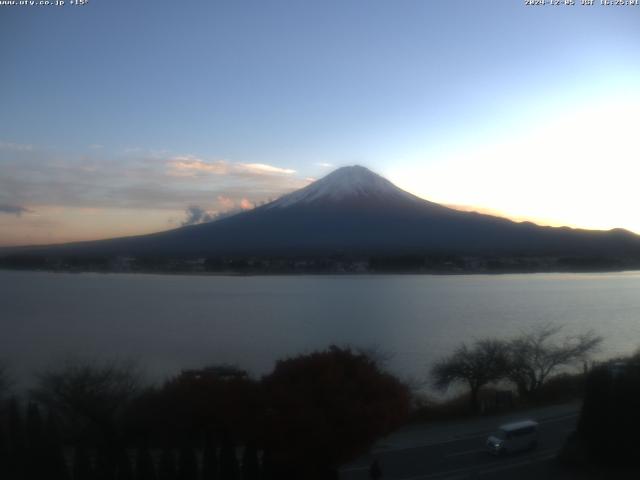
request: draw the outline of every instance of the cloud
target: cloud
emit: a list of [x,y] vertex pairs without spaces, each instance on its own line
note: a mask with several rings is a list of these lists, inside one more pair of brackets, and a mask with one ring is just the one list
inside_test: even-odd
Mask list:
[[[293,170],[263,163],[214,160],[147,149],[115,152],[109,149],[86,149],[76,152],[64,152],[49,148],[9,145],[5,142],[0,145],[0,235],[0,244],[20,244],[91,239],[163,230],[169,218],[177,219],[173,225],[216,220],[248,209],[307,185],[308,181],[294,174]],[[197,206],[203,211],[192,210],[184,214],[186,206]]]
[[308,181],[293,174],[293,170],[260,163],[205,160],[191,155],[171,155],[148,151],[114,154],[102,149],[75,155],[48,149],[26,150],[0,150],[0,205],[27,205],[37,207],[39,211],[52,207],[152,210],[167,210],[172,216],[189,205],[210,206],[209,211],[220,212],[233,209],[243,209],[280,196],[307,185]]
[[205,174],[226,175],[230,173],[230,169],[228,163],[224,161],[205,162],[195,157],[189,156],[177,156],[179,157],[174,157],[168,162],[169,170],[169,175],[180,176],[193,176]]
[[173,157],[168,161],[169,175],[183,177],[209,175],[230,175],[256,177],[254,176],[287,175],[293,175],[296,171],[292,169],[283,168],[261,163],[239,163],[229,162],[225,160],[205,161],[195,156],[187,155]]
[[245,164],[237,164],[237,168],[253,174],[261,175],[262,174],[275,174],[290,175],[295,173],[296,171],[292,169],[281,168],[265,164],[257,163]]
[[214,215],[207,212],[201,206],[193,205],[186,208],[186,219],[180,224],[183,226],[193,225],[203,223],[209,222],[215,218]]
[[254,208],[254,204],[249,200],[246,198],[242,198],[239,204],[240,208],[243,210],[248,210]]
[[234,208],[235,204],[235,202],[230,198],[223,195],[219,195],[217,198],[218,203],[220,204],[223,210],[228,210]]
[[334,166],[332,163],[322,162],[316,162],[315,165],[325,168],[330,168]]
[[9,214],[13,214],[17,216],[20,216],[24,213],[28,213],[31,211],[30,210],[24,207],[17,205],[4,204],[0,204],[0,213]]
[[181,226],[193,225],[210,222],[231,216],[244,211],[249,210],[254,208],[254,204],[244,197],[237,203],[227,197],[219,196],[217,200],[222,210],[210,211],[198,205],[191,205],[185,210],[186,218],[181,222]]
[[0,141],[0,149],[4,150],[23,151],[31,151],[34,149],[33,145],[25,144],[21,144],[9,142]]

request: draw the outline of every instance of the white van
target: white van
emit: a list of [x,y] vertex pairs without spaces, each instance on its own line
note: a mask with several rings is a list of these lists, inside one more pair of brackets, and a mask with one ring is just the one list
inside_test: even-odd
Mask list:
[[489,452],[495,455],[500,455],[537,448],[538,438],[538,423],[532,420],[526,420],[517,422],[506,424],[499,427],[498,431],[489,436],[486,441],[486,446]]

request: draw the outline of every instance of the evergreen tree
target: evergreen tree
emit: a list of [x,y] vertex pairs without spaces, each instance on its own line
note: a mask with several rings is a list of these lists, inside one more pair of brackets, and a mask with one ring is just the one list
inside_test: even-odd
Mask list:
[[198,480],[198,467],[196,454],[194,448],[185,444],[180,450],[179,454],[178,469],[178,480]]
[[5,432],[3,422],[0,422],[0,475],[7,472],[5,472],[5,468],[6,470],[9,455],[8,448],[8,443]]
[[26,450],[24,426],[19,404],[15,397],[10,400],[8,408],[8,456],[7,469],[9,478],[23,478],[24,468],[26,457]]
[[177,480],[177,474],[175,461],[175,457],[173,451],[168,447],[162,450],[159,464],[158,475],[158,480]]
[[272,455],[269,450],[265,448],[263,451],[261,462],[261,480],[276,480],[276,476],[274,473],[274,466],[272,458]]
[[116,467],[113,455],[110,449],[103,445],[96,450],[96,458],[94,472],[94,478],[97,480],[114,480]]
[[27,408],[26,429],[26,453],[27,459],[24,472],[26,480],[39,480],[47,477],[48,473],[47,462],[47,446],[45,441],[43,423],[39,408],[37,404],[30,402]]
[[43,423],[39,408],[36,403],[30,402],[27,409],[26,434],[27,432],[27,443],[30,450],[39,449],[43,446]]
[[244,449],[242,459],[242,480],[259,480],[260,472],[259,464],[257,447],[254,442],[249,442]]
[[322,478],[326,480],[339,480],[339,474],[337,469],[329,467],[330,468],[327,468]]
[[220,453],[220,475],[223,480],[239,480],[239,471],[235,448],[231,435],[227,432],[223,437]]
[[369,476],[371,480],[379,480],[382,476],[382,472],[378,459],[374,459],[374,460],[371,465],[369,471]]
[[68,480],[69,474],[64,454],[62,441],[58,429],[55,417],[50,411],[46,422],[43,442],[45,451],[45,457],[44,462],[47,473],[46,480]]
[[118,449],[116,460],[116,480],[134,480],[133,472],[131,464],[131,460],[127,451],[126,448],[123,447]]
[[93,471],[88,451],[83,445],[79,445],[74,448],[73,465],[73,480],[92,480]]
[[205,440],[205,445],[203,455],[202,478],[204,480],[220,480],[217,446],[210,437]]
[[136,480],[156,480],[156,472],[154,462],[148,447],[145,445],[138,448],[136,458]]
[[49,412],[44,429],[43,440],[44,456],[44,460],[47,470],[47,479],[54,480],[68,480],[69,474],[64,453],[63,443],[59,432],[56,420],[53,414]]

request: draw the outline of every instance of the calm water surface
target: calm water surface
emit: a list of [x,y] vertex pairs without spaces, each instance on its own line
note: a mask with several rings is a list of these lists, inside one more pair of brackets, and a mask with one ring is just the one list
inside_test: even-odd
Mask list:
[[591,329],[606,337],[601,356],[633,352],[640,344],[640,272],[605,274],[541,274],[440,276],[420,275],[353,276],[267,276],[247,277],[116,274],[78,274],[0,271],[0,358],[4,358],[16,377],[22,378],[72,356],[136,359],[155,379],[187,368],[222,362],[235,363],[258,375],[268,372],[278,358],[336,344],[380,348],[394,354],[389,368],[406,377],[423,378],[429,364],[461,342],[487,336],[508,337],[527,327],[548,322],[562,323],[568,333]]

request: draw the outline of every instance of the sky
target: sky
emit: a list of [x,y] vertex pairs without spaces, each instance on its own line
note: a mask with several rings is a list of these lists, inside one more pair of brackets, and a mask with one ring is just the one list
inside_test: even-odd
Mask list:
[[83,5],[0,5],[0,245],[52,243],[153,232],[209,220],[227,212],[248,209],[300,187],[343,165],[363,164],[419,197],[452,206],[546,224],[603,229],[621,227],[640,233],[638,174],[640,95],[640,6],[566,5],[526,6],[524,0],[463,1],[397,0],[211,0],[201,1],[89,0]]

